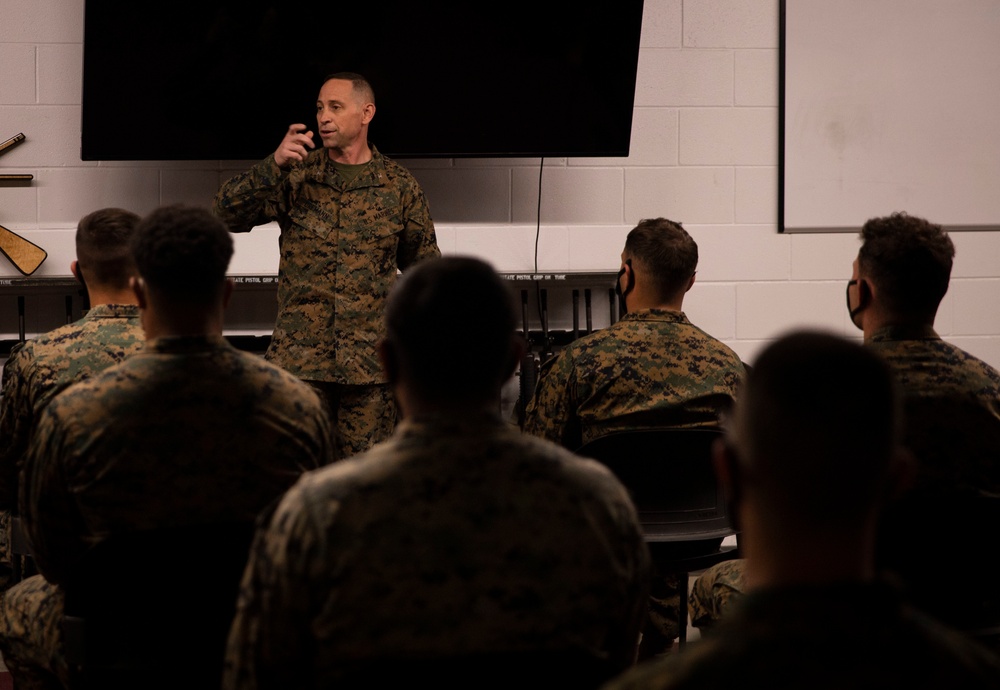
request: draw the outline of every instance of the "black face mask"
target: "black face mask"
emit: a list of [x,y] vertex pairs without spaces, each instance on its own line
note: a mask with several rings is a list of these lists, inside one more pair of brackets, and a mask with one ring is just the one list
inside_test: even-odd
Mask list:
[[[622,267],[617,275],[615,288],[615,292],[618,298],[619,310],[619,315],[625,315],[627,312],[627,307],[625,299],[626,295],[634,288],[634,279],[632,285],[629,285],[626,290],[622,291],[620,283],[622,276],[624,276],[626,272],[626,268]],[[625,264],[630,268],[632,268],[632,264],[631,259],[626,259]]]
[[852,309],[850,299],[849,291],[851,286],[859,284],[857,279],[852,279],[848,281],[845,293],[846,293],[846,298],[847,308],[852,322],[859,330],[863,330],[861,325],[857,321],[856,317],[863,309],[860,303],[860,290],[859,293],[859,306]]

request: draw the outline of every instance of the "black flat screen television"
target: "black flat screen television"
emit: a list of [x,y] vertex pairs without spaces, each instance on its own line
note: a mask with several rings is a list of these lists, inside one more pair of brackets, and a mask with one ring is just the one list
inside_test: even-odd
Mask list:
[[81,159],[88,160],[255,160],[273,152],[291,123],[315,124],[315,99],[324,76],[337,70],[363,73],[374,86],[377,112],[368,132],[371,141],[384,153],[398,158],[534,157],[628,156],[634,100],[643,0],[591,3],[574,0],[509,0],[493,4],[389,0],[366,3],[343,3],[315,0],[276,2],[253,0],[175,0],[152,3],[129,0],[85,0]]

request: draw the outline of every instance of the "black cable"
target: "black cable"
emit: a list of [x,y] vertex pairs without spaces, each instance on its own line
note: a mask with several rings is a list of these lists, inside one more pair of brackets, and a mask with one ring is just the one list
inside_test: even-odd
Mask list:
[[538,273],[538,251],[540,235],[541,198],[542,196],[542,171],[544,163],[544,156],[540,160],[538,183],[538,197],[536,211],[536,233],[534,249],[534,272]]
[[[534,246],[534,274],[538,275],[538,252],[540,240],[540,225],[541,211],[542,189],[542,174],[544,163],[544,157],[540,158],[538,181],[538,196],[536,212],[536,234]],[[543,321],[541,299],[540,282],[535,278],[536,304],[536,308],[540,322]],[[547,345],[543,343],[543,350]]]

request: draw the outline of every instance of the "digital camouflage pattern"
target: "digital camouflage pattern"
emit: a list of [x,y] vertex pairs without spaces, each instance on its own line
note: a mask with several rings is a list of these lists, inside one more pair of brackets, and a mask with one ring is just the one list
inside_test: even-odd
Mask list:
[[738,355],[727,346],[692,324],[682,312],[659,309],[651,309],[626,314],[615,324],[574,341],[563,348],[560,353],[543,364],[532,400],[527,404],[524,431],[574,449],[593,439],[616,431],[665,426],[676,427],[718,426],[720,412],[731,406],[746,370]]
[[[878,330],[864,342],[888,362],[903,393],[904,441],[916,458],[916,473],[911,487],[887,506],[880,523],[878,565],[896,573],[906,585],[912,601],[939,619],[962,628],[994,627],[1000,620],[1000,591],[995,587],[968,585],[968,574],[995,571],[995,557],[986,545],[994,543],[1000,524],[1000,444],[1000,372],[956,346],[942,340],[930,326],[909,328],[896,326]],[[927,549],[933,549],[934,558],[927,558]]]
[[494,413],[458,420],[433,417],[402,421],[391,439],[363,454],[305,475],[285,496],[268,523],[256,536],[226,654],[225,689],[334,687],[340,677],[378,659],[430,658],[448,654],[508,650],[588,650],[624,668],[632,660],[645,610],[649,557],[634,508],[624,487],[597,461],[579,458],[556,445],[522,435]]
[[[63,585],[86,548],[111,534],[156,527],[217,522],[251,521],[305,471],[317,468],[331,461],[329,422],[314,389],[257,355],[237,350],[221,336],[162,337],[148,342],[141,352],[56,396],[44,410],[28,451],[22,497],[23,514],[39,571],[51,584]],[[0,616],[0,648],[4,659],[27,666],[35,656],[15,657],[41,633],[33,630],[21,639],[12,609],[5,602],[5,616]],[[9,589],[4,602],[25,596],[33,577]],[[29,604],[39,611],[52,604],[39,595]],[[44,648],[51,650],[58,641],[46,640]],[[15,676],[16,686],[33,681]]]
[[716,564],[706,570],[692,583],[688,607],[691,623],[703,635],[709,633],[722,618],[723,612],[728,611],[733,604],[743,593],[745,588],[744,573],[745,559],[734,559]]
[[0,619],[0,644],[3,654],[3,662],[16,682],[16,690],[60,690],[69,687],[69,669],[65,658],[62,637],[62,625],[64,598],[62,591],[39,574],[24,580],[4,594]]
[[215,199],[215,213],[235,232],[243,232],[275,220],[281,229],[277,321],[266,357],[303,379],[358,385],[385,383],[375,346],[385,330],[381,319],[386,299],[399,270],[404,270],[420,260],[441,255],[425,195],[414,178],[403,166],[381,155],[372,145],[372,161],[351,181],[345,185],[324,147],[310,152],[305,162],[288,170],[279,169],[272,155],[222,185]]
[[[976,572],[977,567],[963,568],[961,559],[976,556],[995,536],[998,523],[966,524],[945,527],[950,543],[969,543],[971,548],[954,558],[926,559],[927,539],[950,516],[944,500],[965,503],[974,495],[1000,495],[1000,373],[981,360],[940,338],[931,326],[890,326],[875,332],[864,343],[887,361],[899,386],[904,408],[904,442],[917,460],[913,485],[903,499],[889,506],[883,517],[878,553],[880,563],[894,567],[907,583],[912,597],[933,607],[936,616],[954,623],[996,604],[995,587],[943,587],[953,573]],[[705,629],[713,627],[744,587],[742,561],[731,561],[708,568],[691,589],[690,606],[693,625]],[[933,547],[938,554],[955,544],[938,543]],[[961,520],[961,511],[952,514]]]
[[829,585],[761,589],[743,595],[711,635],[692,642],[682,653],[637,665],[603,686],[601,690],[702,690],[743,687],[783,690],[840,690],[853,687],[860,690],[960,688],[978,690],[1000,687],[1000,659],[982,646],[904,603],[895,590],[883,583],[846,583]]
[[342,385],[315,381],[308,381],[321,396],[333,427],[334,459],[338,460],[358,454],[387,439],[394,429],[397,415],[396,401],[391,386],[384,384],[365,386]]
[[15,509],[18,491],[18,475],[28,444],[31,432],[43,408],[55,394],[72,383],[88,378],[141,349],[144,339],[137,305],[104,305],[94,307],[81,319],[14,346],[3,368],[2,405],[0,413],[0,484],[0,509]]
[[[615,324],[570,343],[542,366],[534,395],[527,407],[523,432],[551,440],[573,450],[598,437],[618,431],[656,427],[697,427],[718,426],[720,413],[731,406],[746,372],[741,359],[727,346],[690,323],[684,313],[659,308],[627,313]],[[658,572],[653,575],[642,657],[668,652],[679,631],[680,578],[675,574]]]
[[931,327],[908,328],[896,326],[882,329],[865,339],[865,344],[888,362],[900,387],[905,407],[905,442],[916,454],[918,461],[917,487],[948,487],[1000,495],[1000,372],[969,353],[941,339]]
[[329,422],[314,389],[257,355],[237,350],[220,335],[155,338],[133,357],[56,397],[44,411],[28,455],[24,486],[24,516],[40,573],[59,585],[88,545],[110,533],[171,525],[255,519],[259,511],[302,473],[331,461]]
[[137,305],[104,304],[95,306],[81,319],[14,346],[3,368],[2,395],[0,402],[0,592],[9,586],[11,573],[10,530],[10,513],[16,510],[19,475],[32,431],[41,411],[51,398],[70,384],[89,377],[122,360],[142,347],[144,338]]

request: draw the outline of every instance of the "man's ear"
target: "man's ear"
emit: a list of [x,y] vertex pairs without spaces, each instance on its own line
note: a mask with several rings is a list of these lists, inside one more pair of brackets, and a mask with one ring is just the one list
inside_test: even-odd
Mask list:
[[867,308],[871,304],[874,294],[874,288],[871,282],[866,278],[858,278],[857,286],[858,302],[855,308],[855,310]]
[[367,124],[370,123],[374,116],[376,108],[374,103],[366,103],[363,108],[363,124]]
[[686,289],[685,287],[685,292],[689,291],[693,286],[695,284],[696,274],[697,273],[693,273],[688,282]]
[[84,285],[86,284],[79,266],[78,260],[73,260],[70,265],[70,269],[72,274],[80,283]]
[[233,293],[234,287],[234,282],[231,277],[226,279],[225,285],[223,291],[223,296],[222,300],[223,308],[227,308],[230,302]]
[[136,302],[140,309],[146,309],[148,305],[144,282],[141,277],[134,276],[129,278],[129,285],[136,299]]

